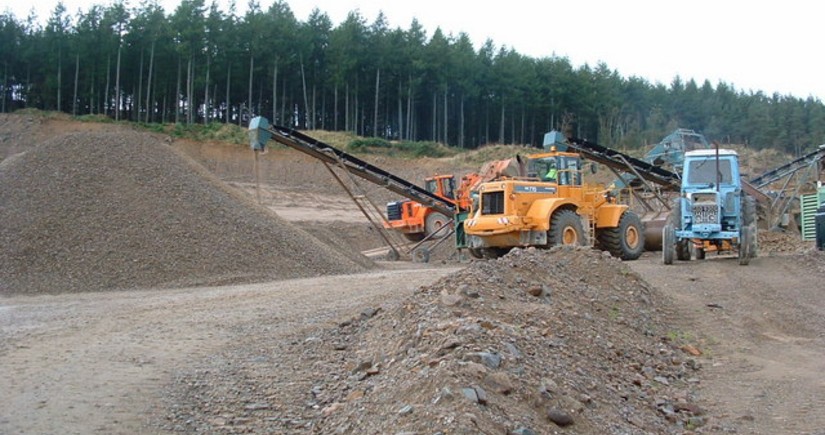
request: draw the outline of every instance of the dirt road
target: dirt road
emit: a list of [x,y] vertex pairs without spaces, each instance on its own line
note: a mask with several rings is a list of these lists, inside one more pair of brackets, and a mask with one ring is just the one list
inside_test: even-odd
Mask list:
[[[125,433],[156,432],[159,428],[151,422],[168,413],[162,393],[177,372],[190,370],[210,355],[244,336],[245,326],[265,319],[285,336],[303,328],[320,327],[371,306],[404,297],[419,286],[428,284],[456,269],[452,268],[416,269],[383,271],[360,275],[307,279],[243,286],[5,298],[0,303],[0,365],[4,370],[0,385],[5,397],[0,403],[0,433]],[[673,314],[674,334],[693,342],[704,352],[700,393],[710,415],[704,433],[825,434],[825,308],[822,285],[822,256],[812,255],[810,265],[795,256],[760,257],[747,267],[739,267],[734,259],[712,259],[663,267],[654,253],[628,264],[648,281],[674,299],[679,309]]]
[[825,255],[813,253],[801,256],[769,256],[756,259],[747,267],[739,267],[735,258],[711,258],[705,261],[679,262],[670,268],[661,265],[657,255],[648,255],[640,261],[627,263],[649,282],[673,298],[679,311],[673,315],[675,334],[696,342],[703,353],[702,397],[711,412],[711,433],[786,434],[825,434],[825,300]]
[[388,270],[366,274],[295,280],[253,285],[175,290],[139,291],[0,298],[0,367],[4,368],[0,381],[0,433],[65,434],[158,432],[158,428],[146,426],[158,415],[164,415],[162,392],[176,371],[189,369],[210,354],[243,335],[244,325],[266,319],[288,334],[305,327],[319,326],[391,298],[402,298],[420,285],[425,285],[454,270],[449,268],[429,268],[422,272],[419,265],[409,270]]

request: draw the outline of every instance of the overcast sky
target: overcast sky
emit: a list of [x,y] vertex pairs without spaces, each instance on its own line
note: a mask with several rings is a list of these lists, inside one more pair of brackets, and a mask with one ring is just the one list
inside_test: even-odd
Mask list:
[[[467,33],[478,48],[489,37],[497,47],[506,46],[531,57],[563,56],[568,58],[576,68],[585,63],[594,65],[602,61],[625,77],[638,76],[651,82],[669,84],[677,74],[685,80],[693,78],[701,85],[706,78],[715,86],[721,80],[743,91],[760,91],[804,98],[812,96],[825,101],[825,60],[822,56],[822,22],[825,17],[825,5],[813,0],[788,0],[776,2],[726,0],[657,1],[653,0],[511,0],[498,2],[430,0],[286,0],[297,17],[304,22],[315,7],[329,15],[335,25],[344,20],[350,11],[357,10],[371,24],[382,10],[391,27],[408,28],[413,18],[417,18],[431,36],[438,26],[447,34]],[[45,19],[57,4],[57,0],[0,0],[0,10],[9,10],[22,20],[33,6],[38,15]],[[88,10],[90,0],[63,0],[71,16],[79,10]],[[169,14],[174,11],[180,0],[159,0]],[[238,12],[242,14],[246,9],[247,0],[236,0]],[[261,8],[266,10],[272,2],[260,0]],[[126,5],[137,6],[140,0],[127,0]],[[230,0],[219,0],[222,5]]]

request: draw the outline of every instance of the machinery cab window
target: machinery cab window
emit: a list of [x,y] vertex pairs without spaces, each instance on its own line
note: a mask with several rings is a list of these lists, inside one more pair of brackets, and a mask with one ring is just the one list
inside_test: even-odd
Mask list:
[[581,161],[578,157],[559,157],[559,185],[566,185],[579,186],[582,184]]
[[454,179],[450,177],[446,177],[444,178],[439,178],[427,179],[425,182],[425,188],[427,191],[450,199],[454,199],[455,183]]
[[530,160],[529,164],[528,173],[531,176],[539,177],[542,181],[551,182],[558,182],[558,163],[556,157],[544,157]]
[[[717,166],[716,160],[712,158],[689,161],[688,172],[688,183],[692,185],[699,185],[703,184],[714,185],[717,181],[717,176],[716,172]],[[733,184],[732,176],[731,161],[727,159],[720,159],[718,163],[719,173],[719,178],[722,184]]]

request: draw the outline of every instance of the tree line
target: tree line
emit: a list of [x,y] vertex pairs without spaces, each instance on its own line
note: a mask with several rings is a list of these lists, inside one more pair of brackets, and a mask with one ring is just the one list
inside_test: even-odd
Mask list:
[[825,107],[819,99],[737,90],[732,84],[686,81],[676,76],[670,84],[652,83],[640,77],[624,77],[604,63],[575,67],[564,57],[531,58],[488,40],[477,50],[466,33],[446,34],[437,28],[430,37],[416,19],[406,28],[390,28],[383,13],[370,22],[354,10],[337,26],[318,8],[304,21],[297,20],[286,1],[276,1],[265,10],[254,0],[243,15],[200,0],[184,0],[169,14],[154,0],[147,0],[131,10],[121,0],[107,6],[93,5],[71,17],[59,2],[43,26],[32,15],[21,20],[9,13],[0,14],[0,50],[2,74],[2,113],[24,108],[61,111],[75,115],[99,115],[145,123],[243,123],[249,116],[261,114],[283,125],[305,129],[347,130],[361,135],[400,140],[431,140],[469,149],[487,143],[541,144],[543,134],[556,127],[611,147],[631,148],[656,142],[676,127],[691,128],[723,143],[743,143],[756,148],[770,147],[797,154],[825,141]]

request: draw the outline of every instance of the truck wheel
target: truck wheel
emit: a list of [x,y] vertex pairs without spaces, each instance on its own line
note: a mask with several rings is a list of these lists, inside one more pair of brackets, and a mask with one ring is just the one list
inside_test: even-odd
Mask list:
[[426,235],[434,234],[432,238],[443,238],[449,234],[451,227],[450,225],[444,226],[446,223],[451,222],[451,219],[439,212],[430,212],[425,219],[425,231]]
[[558,245],[579,246],[584,244],[584,233],[579,215],[571,210],[559,210],[551,216],[550,229],[548,232],[548,245],[553,246]]
[[496,259],[504,255],[510,251],[506,248],[481,248],[481,253],[484,258],[489,259]]
[[644,249],[644,235],[640,218],[634,212],[627,210],[621,216],[618,226],[613,228],[608,228],[600,230],[597,236],[598,241],[601,247],[610,252],[612,256],[620,258],[623,260],[635,260],[640,257]]
[[421,241],[425,237],[425,233],[403,233],[403,236],[408,240],[412,242],[416,242]]
[[749,261],[752,256],[751,250],[753,246],[752,238],[753,238],[752,230],[752,226],[744,226],[740,228],[739,239],[739,244],[738,257],[740,265],[748,265]]
[[662,256],[664,265],[669,265],[673,264],[674,253],[675,239],[675,230],[671,223],[667,223],[663,228],[662,241]]
[[704,248],[696,248],[695,251],[695,258],[698,260],[704,260],[706,256],[706,253]]
[[420,247],[412,252],[412,258],[413,262],[418,263],[428,263],[430,259],[430,250],[425,247]]

